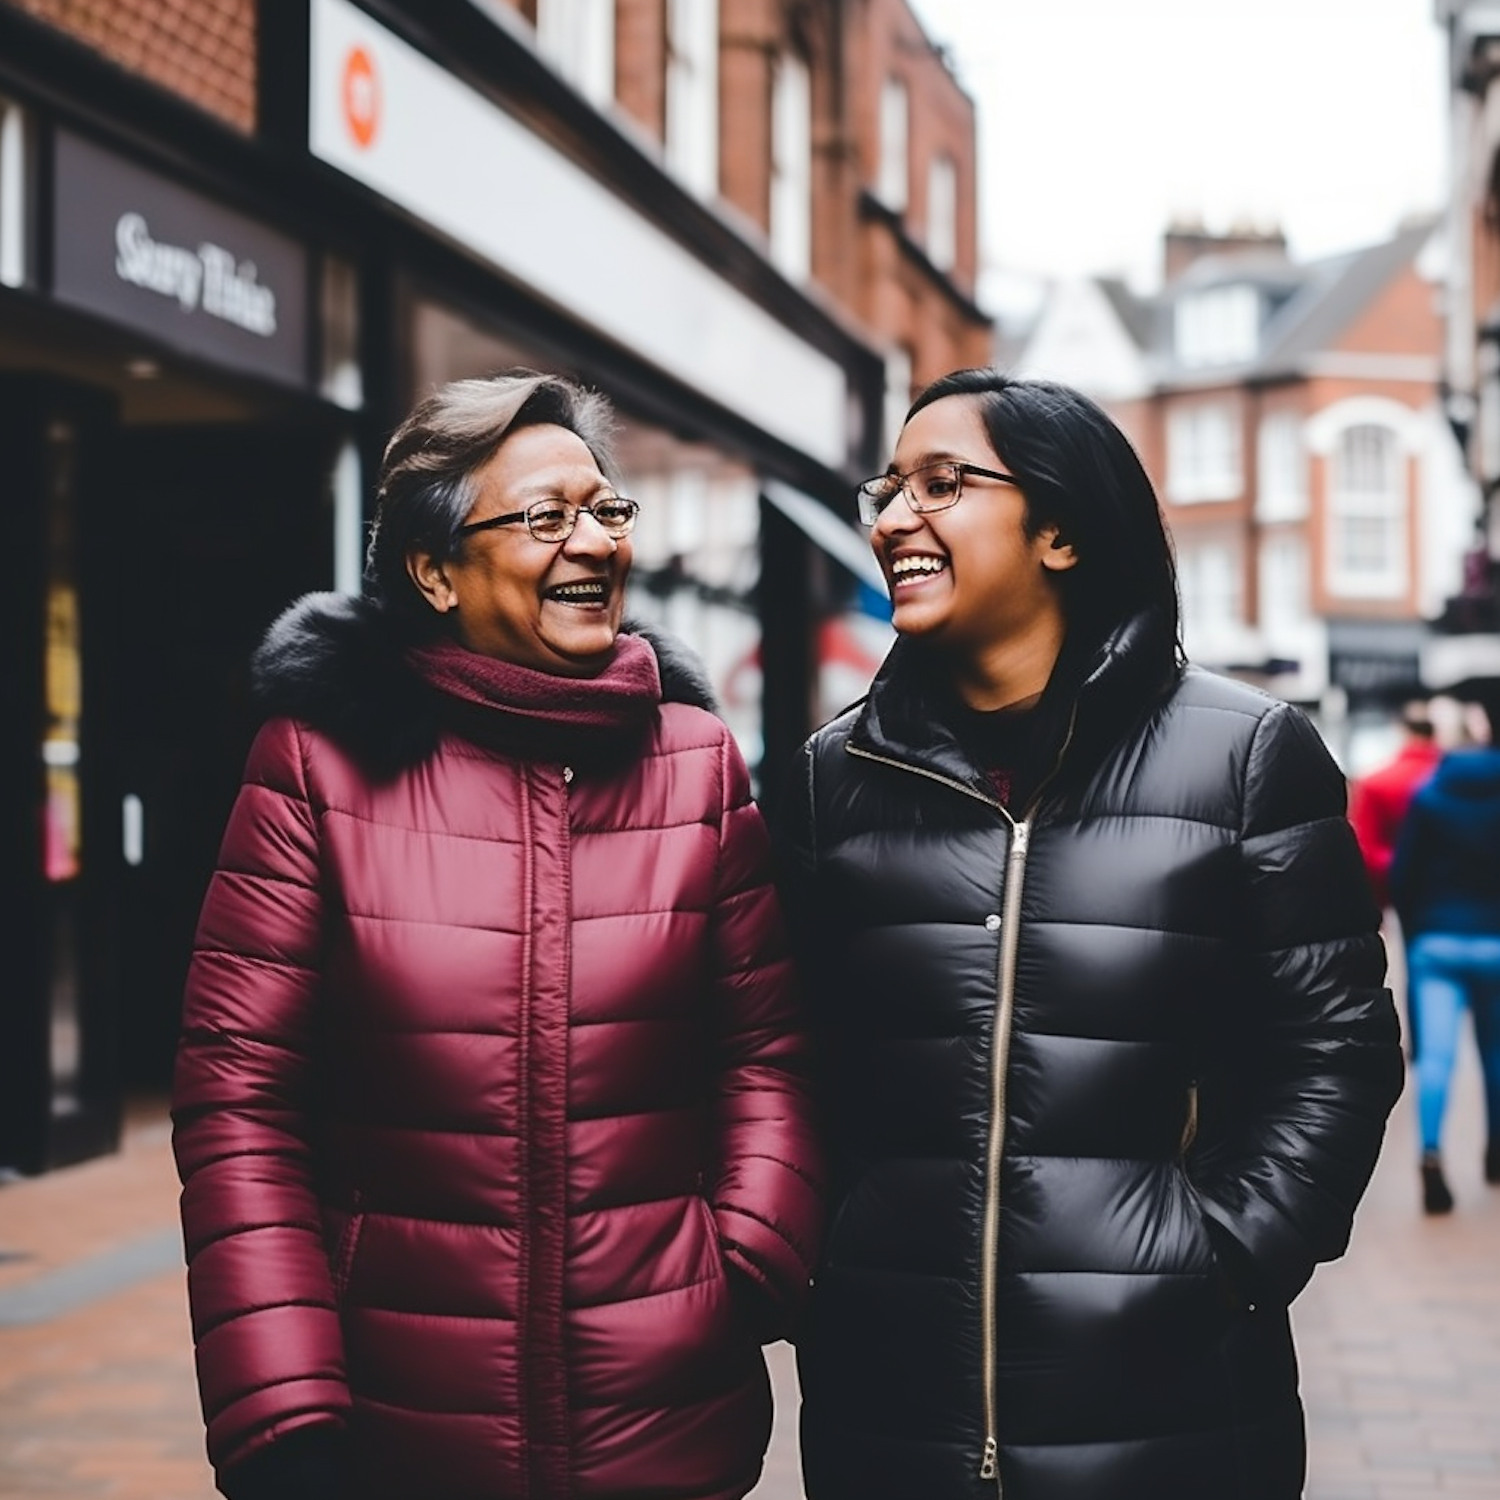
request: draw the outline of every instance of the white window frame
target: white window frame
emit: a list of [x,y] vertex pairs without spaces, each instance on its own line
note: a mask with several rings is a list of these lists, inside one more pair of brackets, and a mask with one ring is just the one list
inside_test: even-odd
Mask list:
[[1253,287],[1241,284],[1214,287],[1184,294],[1176,303],[1173,314],[1174,349],[1178,362],[1189,367],[1245,362],[1255,357],[1259,335],[1259,296]]
[[1358,421],[1343,427],[1329,456],[1327,524],[1327,586],[1330,593],[1345,598],[1390,599],[1403,597],[1409,585],[1408,508],[1408,461],[1398,429],[1378,421]]
[[1300,528],[1282,528],[1264,534],[1260,540],[1257,571],[1257,619],[1264,633],[1279,639],[1305,626],[1313,616],[1311,590],[1311,558],[1306,532]]
[[879,100],[879,161],[876,193],[882,203],[893,212],[904,213],[909,201],[910,101],[908,87],[902,79],[893,75],[884,79]]
[[537,0],[537,48],[589,103],[602,110],[615,98],[615,0]]
[[1232,398],[1173,403],[1167,417],[1167,497],[1175,504],[1230,501],[1239,498],[1243,491],[1241,420],[1238,404]]
[[772,92],[772,149],[769,218],[770,259],[787,278],[798,283],[808,280],[811,272],[812,204],[812,147],[811,76],[807,63],[793,53],[782,53],[775,62]]
[[1192,651],[1196,642],[1212,656],[1228,640],[1238,640],[1245,626],[1244,572],[1242,556],[1234,539],[1217,530],[1210,536],[1177,540],[1176,561],[1185,637]]
[[956,265],[958,241],[958,173],[956,164],[950,156],[939,152],[929,161],[927,186],[926,251],[929,260],[939,271],[951,272]]
[[668,0],[665,156],[669,170],[695,195],[706,200],[717,195],[719,188],[719,0]]
[[1268,411],[1262,418],[1257,433],[1257,486],[1255,512],[1257,521],[1269,523],[1305,520],[1309,511],[1307,451],[1303,440],[1301,414],[1294,409]]
[[896,345],[888,350],[884,361],[885,369],[884,430],[881,450],[888,455],[893,451],[913,396],[913,358],[910,350],[902,345]]

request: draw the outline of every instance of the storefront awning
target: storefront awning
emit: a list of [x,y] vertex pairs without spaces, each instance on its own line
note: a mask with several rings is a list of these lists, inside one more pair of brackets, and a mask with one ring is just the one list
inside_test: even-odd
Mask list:
[[813,541],[863,583],[885,595],[886,585],[884,575],[871,550],[866,537],[813,498],[780,481],[766,480],[761,488],[765,497],[801,529]]

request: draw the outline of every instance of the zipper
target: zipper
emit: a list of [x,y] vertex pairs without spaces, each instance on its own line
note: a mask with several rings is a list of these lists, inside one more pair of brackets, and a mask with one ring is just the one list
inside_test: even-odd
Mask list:
[[849,755],[892,767],[907,773],[922,777],[959,792],[1001,813],[1010,820],[1010,816],[998,800],[987,796],[964,783],[903,761],[879,755],[846,743],[845,750]]
[[1020,905],[1031,823],[1006,814],[1013,828],[1001,921],[1001,944],[997,975],[997,1006],[993,1030],[989,1135],[986,1165],[986,1185],[981,1252],[981,1316],[984,1442],[978,1477],[998,1483],[996,1306],[1001,1167],[1006,1133],[1006,1088],[1015,992],[1015,973],[1019,942]]
[[964,794],[999,812],[1012,828],[1001,920],[1001,947],[997,970],[997,1001],[992,1043],[990,1117],[986,1165],[986,1190],[981,1244],[982,1390],[984,1437],[978,1473],[981,1480],[994,1483],[999,1494],[996,1320],[998,1243],[1000,1216],[1000,1176],[1005,1140],[1006,1083],[1013,1016],[1021,895],[1032,824],[1044,790],[1058,774],[1076,728],[1077,704],[1075,699],[1063,741],[1051,768],[1036,788],[1022,818],[1018,819],[998,801],[963,783],[902,760],[882,756],[846,743],[845,753],[916,775]]

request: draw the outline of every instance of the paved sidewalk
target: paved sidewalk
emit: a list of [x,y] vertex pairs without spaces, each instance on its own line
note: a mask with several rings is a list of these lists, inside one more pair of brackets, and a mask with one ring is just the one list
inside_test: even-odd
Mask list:
[[[133,1112],[121,1154],[0,1188],[0,1495],[7,1500],[211,1500],[215,1490],[203,1456],[175,1216],[176,1191],[162,1106],[148,1100]],[[1458,1207],[1447,1219],[1426,1219],[1419,1213],[1410,1101],[1404,1098],[1392,1121],[1387,1147],[1345,1260],[1321,1269],[1295,1309],[1313,1449],[1307,1500],[1500,1500],[1500,1189],[1485,1187],[1481,1173],[1482,1126],[1477,1061],[1466,1046],[1457,1078],[1447,1153]],[[779,1399],[776,1435],[755,1500],[800,1500],[795,1443],[795,1380],[788,1347],[769,1351]]]

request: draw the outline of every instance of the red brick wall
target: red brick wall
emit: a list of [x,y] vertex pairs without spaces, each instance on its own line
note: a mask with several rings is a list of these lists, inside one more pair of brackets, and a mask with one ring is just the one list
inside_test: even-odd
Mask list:
[[255,90],[256,0],[1,0],[59,29],[126,69],[192,103],[247,135],[256,127]]
[[1419,276],[1409,264],[1381,292],[1339,338],[1335,346],[1339,351],[1424,355],[1433,358],[1434,367],[1443,347],[1444,333],[1439,286]]
[[617,0],[615,50],[617,104],[659,141],[663,141],[665,132],[666,26],[666,0]]

